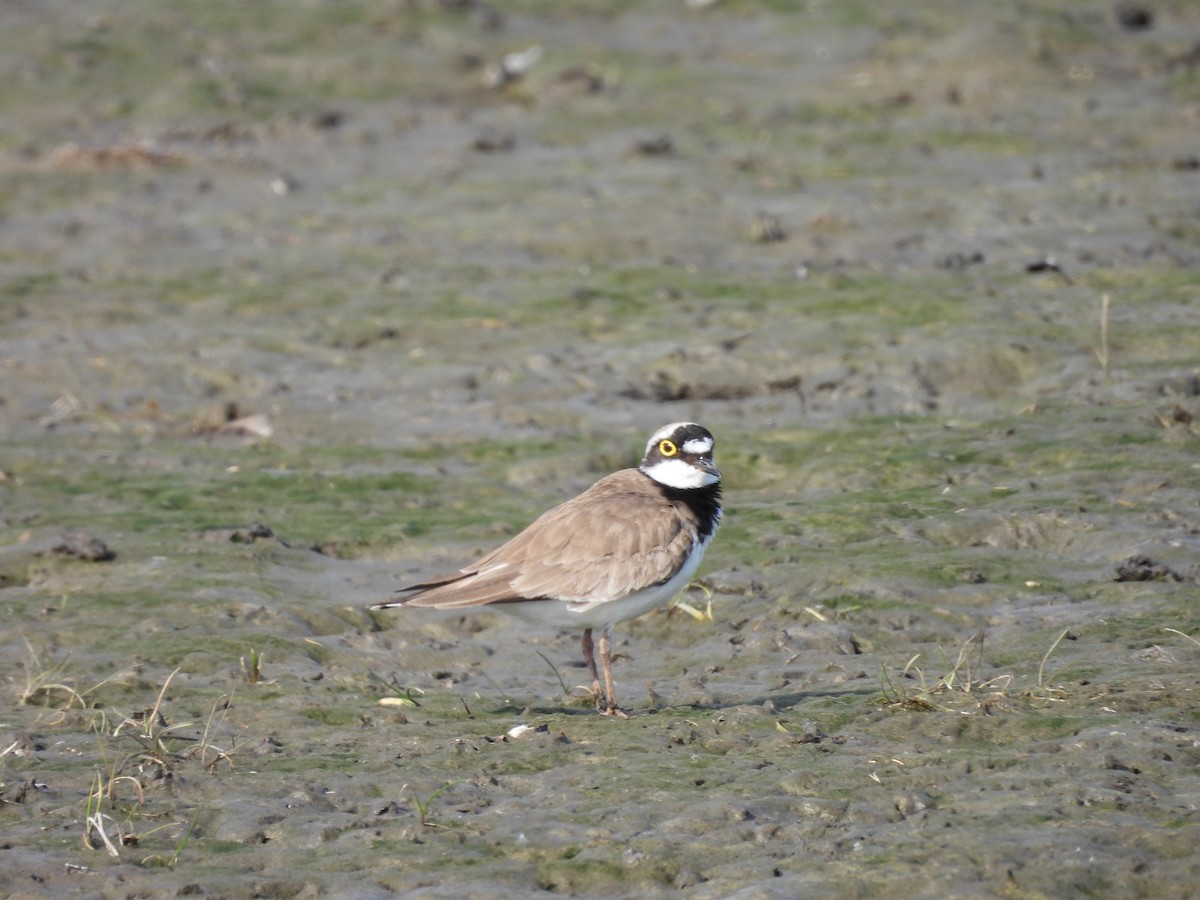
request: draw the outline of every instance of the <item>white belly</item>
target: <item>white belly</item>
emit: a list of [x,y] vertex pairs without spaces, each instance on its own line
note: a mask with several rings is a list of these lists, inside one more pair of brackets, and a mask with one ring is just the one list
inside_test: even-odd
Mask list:
[[495,608],[514,614],[531,622],[562,627],[605,627],[637,617],[664,605],[685,588],[698,568],[708,541],[697,544],[677,574],[665,582],[618,599],[585,602],[542,600],[496,604]]

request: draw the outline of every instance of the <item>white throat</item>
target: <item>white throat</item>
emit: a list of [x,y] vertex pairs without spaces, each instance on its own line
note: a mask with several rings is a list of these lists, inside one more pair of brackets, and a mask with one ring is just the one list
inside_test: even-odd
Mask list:
[[709,486],[718,482],[719,478],[715,475],[697,468],[678,458],[661,460],[648,467],[644,467],[641,471],[660,484],[674,489],[694,489]]

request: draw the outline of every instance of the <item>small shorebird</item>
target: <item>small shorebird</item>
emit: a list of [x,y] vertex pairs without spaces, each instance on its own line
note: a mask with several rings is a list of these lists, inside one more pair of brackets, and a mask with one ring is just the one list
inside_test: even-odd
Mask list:
[[[451,609],[492,606],[548,626],[583,626],[582,648],[598,710],[607,715],[625,716],[616,703],[611,666],[611,637],[614,624],[639,616],[668,602],[689,583],[722,518],[720,473],[713,461],[714,438],[708,430],[694,423],[672,423],[650,436],[641,465],[606,476],[580,495],[548,511],[505,544],[459,572],[410,586],[397,593],[415,592],[406,597],[372,606],[374,610],[405,606]],[[598,649],[603,670],[604,695],[595,660],[592,630],[602,626]]]

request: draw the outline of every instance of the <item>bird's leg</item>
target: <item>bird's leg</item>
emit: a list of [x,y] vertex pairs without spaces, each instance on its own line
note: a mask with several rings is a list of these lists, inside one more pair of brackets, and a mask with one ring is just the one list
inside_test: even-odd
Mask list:
[[589,669],[592,679],[592,691],[597,710],[602,711],[601,683],[594,656],[594,647],[591,627],[584,629],[582,640],[582,648],[585,662]]
[[607,708],[602,711],[604,715],[610,716],[627,717],[626,713],[619,708],[616,703],[614,685],[611,666],[611,642],[612,626],[607,626],[601,636],[599,643],[599,651],[604,674],[604,678],[607,697]]

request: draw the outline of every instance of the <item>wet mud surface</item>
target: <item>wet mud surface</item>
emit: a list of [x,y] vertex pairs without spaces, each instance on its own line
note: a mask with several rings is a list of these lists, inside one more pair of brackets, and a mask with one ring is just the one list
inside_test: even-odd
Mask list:
[[[0,889],[9,897],[739,896],[1189,896],[1200,873],[1200,330],[1199,15],[1192,4],[584,4],[172,4],[15,2],[0,9]],[[648,433],[681,418],[710,427],[725,476],[727,517],[683,603],[618,627],[615,671],[627,721],[592,713],[576,633],[535,629],[497,613],[367,612],[398,586],[461,566],[609,471],[635,463]]]

